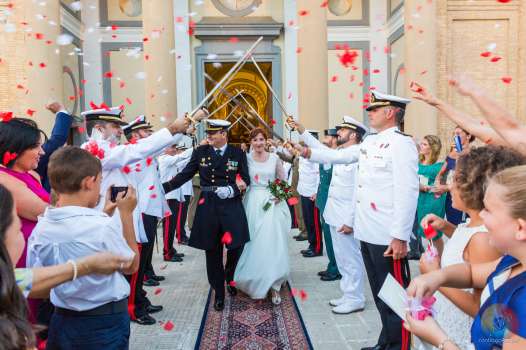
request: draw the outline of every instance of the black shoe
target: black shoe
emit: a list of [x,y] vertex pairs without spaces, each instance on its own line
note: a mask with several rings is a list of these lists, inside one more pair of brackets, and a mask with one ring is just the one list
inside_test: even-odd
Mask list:
[[150,314],[156,313],[161,311],[163,310],[163,306],[159,305],[151,305],[151,304],[146,307],[146,311]]
[[165,256],[164,261],[171,262],[182,262],[183,260],[182,258],[175,255],[170,258],[166,258]]
[[386,347],[383,345],[377,345],[379,344],[376,345],[372,347],[366,347],[360,349],[362,350],[384,350]]
[[155,275],[151,275],[153,276],[149,276],[148,279],[152,279],[156,281],[164,281],[165,279],[165,277],[163,276]]
[[214,303],[214,309],[217,311],[222,311],[224,308],[224,299],[220,298],[222,299],[216,299]]
[[323,255],[320,251],[320,253],[315,253],[314,251],[310,251],[308,252],[304,254],[303,253],[303,257],[309,258],[312,257],[322,256]]
[[320,277],[322,278],[319,278],[323,281],[332,281],[339,280],[343,277],[342,276],[341,274],[326,274]]
[[310,249],[305,249],[300,251],[300,253],[304,255],[305,254],[310,253],[308,252],[312,252],[312,249],[308,248]]
[[150,315],[146,314],[147,315],[142,316],[131,321],[141,325],[152,325],[156,324],[156,320],[152,317]]
[[189,239],[186,237],[184,238],[182,238],[180,242],[179,240],[179,244],[184,245],[188,245],[188,243]]
[[177,252],[173,255],[176,257],[182,258],[186,255],[183,253],[177,253]]
[[237,288],[229,285],[228,284],[226,288],[229,295],[234,296],[238,295],[237,294]]
[[328,270],[323,270],[325,271],[320,271],[316,274],[321,277],[323,276],[326,276],[328,272],[326,271]]
[[160,284],[159,282],[153,279],[148,279],[143,282],[143,286],[159,286]]
[[305,241],[309,238],[305,235],[299,235],[294,237],[296,241]]

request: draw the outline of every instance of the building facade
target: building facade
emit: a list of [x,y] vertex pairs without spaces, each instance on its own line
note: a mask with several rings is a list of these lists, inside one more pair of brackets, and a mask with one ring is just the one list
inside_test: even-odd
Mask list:
[[[242,108],[228,102],[228,96],[238,94],[280,135],[289,133],[284,127],[285,111],[301,120],[308,128],[320,130],[339,123],[345,114],[368,122],[364,108],[371,88],[410,98],[408,86],[412,80],[419,81],[443,98],[475,114],[476,108],[461,97],[451,92],[447,78],[465,72],[489,90],[516,115],[525,120],[526,58],[526,0],[514,0],[504,4],[494,0],[150,0],[46,0],[0,1],[0,109],[35,118],[46,133],[51,130],[53,117],[42,107],[53,99],[64,101],[68,110],[77,115],[94,105],[124,105],[127,120],[145,113],[159,127],[191,110],[224,75],[243,52],[259,38],[263,37],[253,56],[258,66],[249,60],[211,100],[210,109],[223,106],[216,114],[233,122],[232,137],[235,142],[246,142],[247,130],[261,122]],[[404,127],[405,131],[418,137],[436,133],[449,144],[454,125],[419,101],[409,105]],[[266,86],[265,79],[270,83],[277,96]]]

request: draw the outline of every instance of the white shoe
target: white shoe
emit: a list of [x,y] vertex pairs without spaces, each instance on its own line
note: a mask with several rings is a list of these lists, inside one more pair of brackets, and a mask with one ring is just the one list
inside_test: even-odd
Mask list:
[[332,312],[336,314],[348,314],[356,312],[363,311],[364,309],[364,305],[362,304],[358,304],[351,302],[346,301],[338,306],[337,306],[332,309]]
[[331,299],[329,302],[330,305],[333,306],[338,306],[342,304],[346,301],[344,297],[342,295],[342,297],[335,299]]
[[279,305],[281,303],[281,299],[279,291],[277,291],[273,289],[271,289],[272,303],[275,305]]

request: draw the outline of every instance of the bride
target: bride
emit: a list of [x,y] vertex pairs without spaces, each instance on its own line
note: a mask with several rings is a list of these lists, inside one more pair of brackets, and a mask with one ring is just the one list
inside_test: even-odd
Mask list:
[[[288,235],[291,225],[290,212],[285,201],[275,201],[268,189],[268,183],[278,178],[285,179],[285,175],[281,161],[276,154],[265,151],[267,137],[262,128],[254,128],[250,134],[250,142],[251,150],[247,157],[250,176],[250,185],[244,198],[243,202],[249,226],[250,240],[245,246],[236,268],[234,279],[237,287],[253,299],[264,299],[270,291],[273,304],[280,304],[281,300],[279,292],[283,283],[288,279],[289,272],[288,241]],[[262,208],[271,200],[272,205],[266,211]]]

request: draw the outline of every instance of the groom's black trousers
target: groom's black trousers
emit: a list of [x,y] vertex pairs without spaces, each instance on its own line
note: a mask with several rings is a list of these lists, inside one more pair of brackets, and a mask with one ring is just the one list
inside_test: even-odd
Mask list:
[[233,280],[235,269],[243,250],[243,246],[233,249],[228,249],[227,254],[226,265],[223,264],[223,246],[222,244],[215,249],[205,251],[206,255],[206,264],[208,280],[210,284],[215,291],[216,299],[224,299],[225,293],[225,280],[227,284]]

